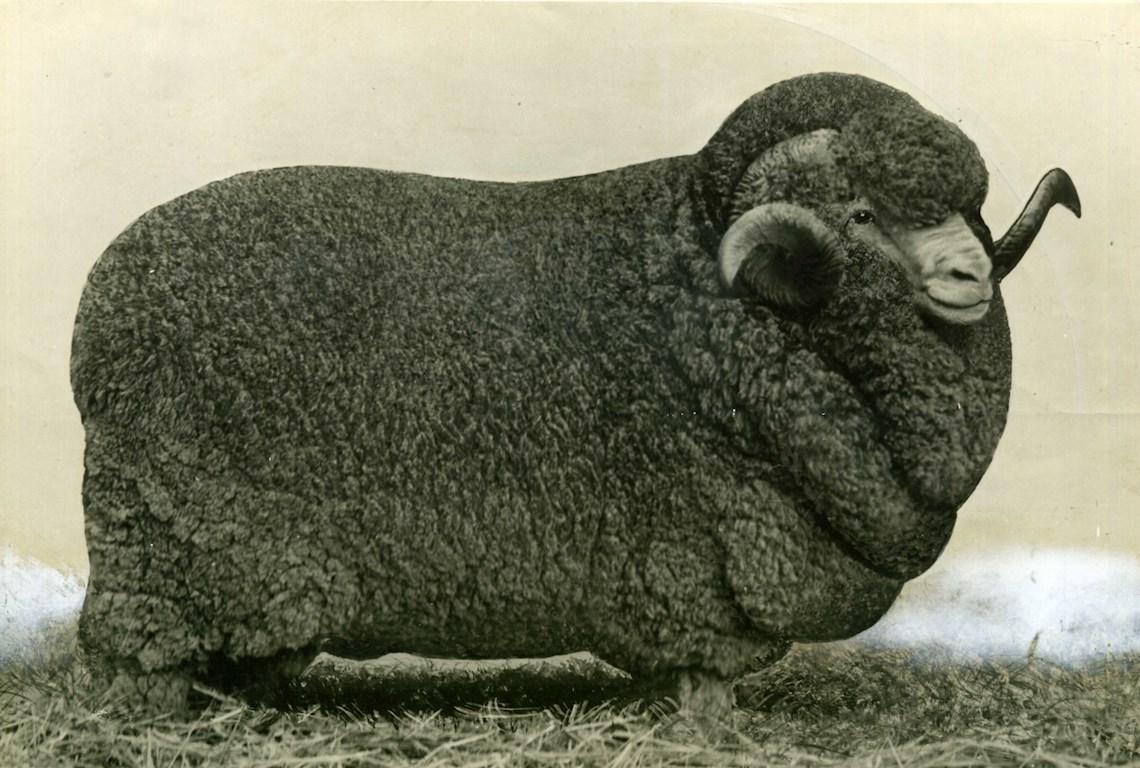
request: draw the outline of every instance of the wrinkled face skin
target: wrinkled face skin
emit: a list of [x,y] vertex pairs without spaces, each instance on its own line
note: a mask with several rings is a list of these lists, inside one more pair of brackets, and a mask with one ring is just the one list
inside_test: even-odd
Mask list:
[[891,258],[905,274],[914,291],[914,301],[920,312],[952,324],[965,325],[977,322],[986,315],[994,294],[991,279],[992,263],[983,246],[960,213],[953,213],[938,225],[922,228],[909,227],[882,214],[863,196],[844,207],[843,233],[852,239],[866,244]]

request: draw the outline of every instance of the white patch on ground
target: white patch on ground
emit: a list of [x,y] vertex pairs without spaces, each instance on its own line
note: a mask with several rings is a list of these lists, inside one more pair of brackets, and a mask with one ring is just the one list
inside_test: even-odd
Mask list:
[[36,661],[57,647],[50,642],[62,635],[74,634],[74,627],[84,596],[86,582],[75,574],[66,574],[35,561],[21,558],[6,548],[0,551],[0,666]]
[[[1035,656],[1065,663],[1079,663],[1122,653],[1140,653],[1140,557],[1082,551],[1051,550],[1034,552],[1009,550],[984,554],[962,555],[939,564],[934,570],[908,585],[897,603],[878,624],[854,640],[871,645],[904,648],[962,658],[1004,659],[1024,657],[1036,636]],[[74,624],[83,600],[85,584],[78,576],[61,572],[4,550],[0,551],[0,665],[41,659],[55,638],[74,634]]]
[[964,658],[1025,658],[1032,643],[1037,657],[1064,663],[1077,663],[1122,653],[1140,653],[1140,557],[1084,551],[1051,549],[1038,551],[1010,550],[964,555],[936,566],[931,572],[910,583],[884,619],[854,640],[878,646],[906,647]]

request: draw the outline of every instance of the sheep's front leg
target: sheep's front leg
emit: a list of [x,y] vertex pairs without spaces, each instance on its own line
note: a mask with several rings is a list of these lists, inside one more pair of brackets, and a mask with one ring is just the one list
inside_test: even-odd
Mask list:
[[735,682],[716,673],[694,668],[685,668],[663,673],[635,682],[629,691],[631,698],[637,698],[646,703],[668,699],[676,703],[676,713],[704,725],[717,726],[730,724],[735,702],[733,686]]
[[713,725],[730,724],[735,703],[733,682],[719,675],[701,670],[689,669],[676,674],[672,696],[678,703],[680,713],[701,722]]

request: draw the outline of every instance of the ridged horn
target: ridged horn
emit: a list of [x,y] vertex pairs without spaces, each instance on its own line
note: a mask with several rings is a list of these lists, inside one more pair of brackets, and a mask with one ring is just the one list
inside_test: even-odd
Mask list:
[[1046,173],[1041,179],[1026,205],[1011,227],[995,244],[994,267],[996,280],[1001,280],[1017,266],[1041,228],[1050,209],[1057,203],[1072,211],[1079,219],[1081,215],[1081,204],[1078,194],[1070,176],[1063,169],[1055,168]]
[[745,171],[735,189],[729,215],[729,224],[755,205],[772,200],[788,200],[794,191],[794,185],[803,183],[794,172],[796,168],[829,167],[831,172],[816,175],[815,184],[828,184],[838,188],[833,194],[834,199],[840,199],[847,188],[846,178],[835,166],[833,147],[839,134],[834,129],[820,129],[808,133],[800,134],[784,140],[764,151]]
[[745,289],[767,302],[784,307],[799,308],[814,305],[829,295],[840,282],[845,255],[836,235],[813,214],[804,208],[786,203],[769,203],[751,209],[739,217],[721,239],[718,256],[720,277],[724,286],[731,290]]

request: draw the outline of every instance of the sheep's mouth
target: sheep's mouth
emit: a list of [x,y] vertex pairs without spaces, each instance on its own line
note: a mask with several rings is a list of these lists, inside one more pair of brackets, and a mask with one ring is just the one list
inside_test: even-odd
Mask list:
[[978,322],[987,314],[993,299],[985,298],[970,302],[953,302],[938,298],[928,291],[924,291],[917,296],[920,307],[930,314],[937,318],[953,324],[963,325]]

